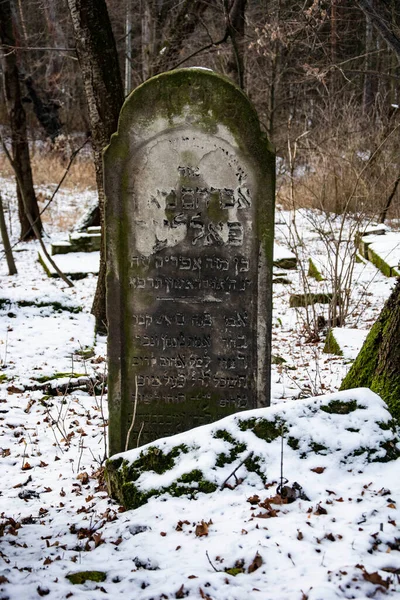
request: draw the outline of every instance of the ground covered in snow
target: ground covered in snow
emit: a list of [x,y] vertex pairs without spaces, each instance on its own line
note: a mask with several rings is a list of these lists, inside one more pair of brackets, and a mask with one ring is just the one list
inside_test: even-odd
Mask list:
[[[388,415],[379,398],[367,391],[346,392],[346,400],[355,400],[359,406],[348,414],[334,415],[321,410],[309,415],[310,406],[331,401],[309,398],[329,392],[335,393],[352,360],[323,352],[329,314],[325,304],[304,308],[289,308],[290,294],[312,292],[331,292],[332,269],[338,269],[328,245],[336,242],[343,274],[349,272],[346,327],[365,330],[373,324],[394,282],[369,263],[353,263],[348,258],[355,227],[312,211],[277,212],[276,241],[296,254],[300,263],[295,271],[275,268],[273,338],[273,407],[262,412],[286,420],[291,426],[268,444],[249,431],[241,431],[234,417],[204,428],[198,434],[198,449],[185,453],[182,468],[200,468],[205,479],[217,487],[216,491],[173,497],[166,493],[133,510],[125,511],[118,502],[108,497],[102,477],[106,447],[106,338],[95,338],[90,308],[96,282],[94,275],[75,282],[74,289],[46,276],[37,259],[37,243],[18,244],[14,250],[19,275],[8,277],[4,256],[0,262],[0,460],[2,479],[0,498],[0,596],[2,600],[49,598],[95,599],[118,596],[143,600],[170,598],[203,598],[217,600],[256,598],[327,600],[335,598],[396,597],[400,590],[399,459],[373,463],[372,458],[390,458],[380,444],[395,444]],[[73,194],[75,205],[69,208],[65,196],[55,200],[46,229],[53,240],[62,238],[60,223],[90,200],[90,194]],[[276,492],[281,476],[281,443],[283,438],[283,474],[291,488],[296,480],[305,494],[288,504],[280,502]],[[18,237],[13,184],[1,179],[2,194],[14,243]],[[262,457],[262,477],[241,464],[251,452]],[[212,437],[218,428],[238,437],[245,448],[232,453],[229,439]],[[310,256],[324,274],[321,281],[308,276]],[[234,459],[213,470],[220,453]],[[67,577],[83,572],[87,573],[75,584]],[[173,480],[164,474],[161,487],[169,487]],[[143,476],[143,489],[157,485]],[[313,321],[324,316],[317,332]],[[300,443],[290,446],[290,436]],[[366,451],[378,447],[377,454]]]

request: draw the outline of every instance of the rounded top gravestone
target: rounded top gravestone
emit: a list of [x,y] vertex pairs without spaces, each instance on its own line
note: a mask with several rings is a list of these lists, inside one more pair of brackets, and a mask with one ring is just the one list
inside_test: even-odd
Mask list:
[[109,334],[109,437],[111,454],[215,420],[236,411],[269,404],[270,337],[271,329],[271,280],[274,210],[274,154],[260,127],[256,112],[243,92],[227,79],[208,70],[195,68],[172,71],[148,80],[128,97],[121,111],[118,128],[104,154],[106,205],[107,308]]

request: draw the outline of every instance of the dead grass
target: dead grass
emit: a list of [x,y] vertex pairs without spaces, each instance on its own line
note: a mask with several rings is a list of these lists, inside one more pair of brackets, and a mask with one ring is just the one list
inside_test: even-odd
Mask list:
[[[58,184],[64,174],[69,162],[69,158],[71,153],[64,150],[53,149],[46,151],[38,151],[31,153],[31,162],[35,188],[52,184]],[[73,163],[63,184],[62,189],[76,189],[79,191],[96,188],[95,173],[92,157],[88,151],[83,150],[81,155],[78,154]],[[14,175],[11,167],[4,153],[0,153],[0,172],[3,177],[13,177]]]
[[[312,208],[335,214],[352,214],[363,215],[369,219],[376,219],[385,205],[399,174],[399,145],[400,117],[385,126],[367,123],[350,112],[335,123],[327,123],[326,127],[298,133],[288,132],[288,157],[286,161],[288,167],[278,180],[277,202],[285,209],[302,208]],[[388,218],[395,219],[400,218],[400,186],[394,197]]]

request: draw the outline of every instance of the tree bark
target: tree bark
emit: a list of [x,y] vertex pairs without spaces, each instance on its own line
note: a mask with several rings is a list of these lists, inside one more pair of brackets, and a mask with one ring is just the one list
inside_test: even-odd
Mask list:
[[237,85],[243,89],[245,88],[245,71],[244,66],[245,40],[244,36],[245,32],[245,13],[247,0],[234,0],[229,4],[228,0],[224,0],[225,15],[226,21],[227,31],[231,41],[232,48],[230,58],[227,65],[227,75],[233,79]]
[[106,332],[106,311],[105,278],[106,269],[104,243],[104,199],[102,151],[108,145],[111,136],[117,129],[119,113],[124,99],[123,88],[116,47],[105,0],[67,0],[72,20],[77,53],[80,64],[84,85],[92,136],[101,225],[103,231],[100,258],[100,268],[97,286],[92,311],[95,317],[98,331]]
[[13,163],[18,175],[17,191],[19,218],[21,229],[21,238],[25,240],[34,238],[35,234],[29,222],[21,195],[20,185],[23,186],[23,194],[26,201],[26,207],[37,227],[38,232],[42,233],[42,225],[33,183],[27,134],[26,115],[21,99],[18,65],[14,48],[16,44],[13,29],[12,14],[10,0],[1,0],[0,5],[0,40],[3,46],[4,82],[4,91],[11,130]]
[[13,256],[12,249],[10,243],[6,224],[5,220],[3,203],[1,193],[0,194],[0,229],[4,250],[6,256],[7,264],[10,276],[17,274],[17,270]]
[[387,404],[391,414],[400,421],[400,347],[399,343],[400,337],[400,278],[397,282],[378,319],[371,329],[359,354],[342,383],[341,390],[359,387],[367,387],[379,394]]
[[[188,38],[194,31],[201,17],[208,8],[211,2],[204,0],[182,0],[175,18],[171,20],[169,26],[162,31],[163,41],[154,62],[153,74],[157,74],[172,68],[174,62],[176,62],[183,47]],[[164,14],[160,17],[162,22],[166,15]]]

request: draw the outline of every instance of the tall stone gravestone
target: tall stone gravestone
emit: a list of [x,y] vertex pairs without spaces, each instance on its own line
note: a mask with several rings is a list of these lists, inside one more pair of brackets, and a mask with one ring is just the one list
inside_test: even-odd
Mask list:
[[213,421],[233,412],[269,404],[271,304],[271,280],[274,210],[274,155],[260,127],[256,113],[244,94],[225,78],[205,69],[181,69],[154,77],[139,87],[128,97],[121,111],[118,129],[104,155],[106,202],[107,300],[109,359],[109,437],[111,454],[125,450],[128,435],[130,447]]

